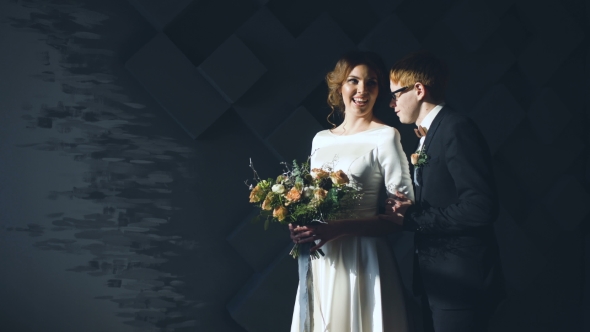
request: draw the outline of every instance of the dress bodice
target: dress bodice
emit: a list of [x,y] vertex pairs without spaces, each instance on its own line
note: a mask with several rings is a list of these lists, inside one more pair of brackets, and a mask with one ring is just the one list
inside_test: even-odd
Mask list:
[[414,200],[414,195],[408,170],[409,166],[401,145],[399,133],[394,127],[384,126],[377,128],[371,129],[351,135],[342,136],[334,134],[329,130],[320,131],[314,138],[312,145],[311,168],[329,167],[335,170],[343,170],[356,185],[363,190],[363,197],[356,212],[360,218],[377,214],[379,203],[380,194],[384,189],[388,196],[393,194],[396,189],[405,193],[410,199]]

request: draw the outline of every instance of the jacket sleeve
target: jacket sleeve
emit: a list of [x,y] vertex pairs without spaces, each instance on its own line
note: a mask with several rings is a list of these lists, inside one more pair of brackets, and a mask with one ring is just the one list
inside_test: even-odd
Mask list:
[[[419,232],[425,234],[446,234],[450,235],[468,232],[484,226],[491,225],[496,219],[498,212],[498,202],[489,150],[483,137],[475,124],[468,117],[457,121],[451,121],[443,125],[447,126],[442,130],[442,137],[445,141],[445,162],[449,173],[453,179],[458,199],[456,203],[443,207],[434,207],[419,203],[409,208],[404,219],[404,230]],[[440,137],[432,137],[437,140]]]

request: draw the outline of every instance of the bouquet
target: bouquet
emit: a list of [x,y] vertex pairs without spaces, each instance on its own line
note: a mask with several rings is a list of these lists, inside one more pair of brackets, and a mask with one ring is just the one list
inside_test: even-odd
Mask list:
[[[291,168],[286,163],[282,163],[285,167],[284,172],[275,179],[271,178],[264,180],[260,179],[250,159],[250,167],[253,171],[255,184],[249,184],[250,193],[249,201],[260,208],[260,212],[253,221],[264,219],[264,228],[267,229],[270,222],[277,222],[285,224],[291,223],[300,226],[322,223],[331,220],[354,217],[354,208],[362,197],[361,191],[351,183],[347,175],[341,170],[334,170],[332,166],[326,165],[321,168],[310,169],[309,158],[306,162],[299,164],[294,160]],[[299,244],[295,244],[290,254],[294,259],[299,256],[300,249]],[[319,258],[322,250],[310,254],[312,259]]]

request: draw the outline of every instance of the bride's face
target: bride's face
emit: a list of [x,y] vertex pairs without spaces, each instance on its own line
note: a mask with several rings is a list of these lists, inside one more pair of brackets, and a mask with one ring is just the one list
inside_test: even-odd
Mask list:
[[348,114],[364,115],[372,112],[376,100],[379,92],[378,85],[378,80],[376,75],[368,66],[361,64],[353,68],[342,85],[341,89],[341,93],[345,107],[345,113]]

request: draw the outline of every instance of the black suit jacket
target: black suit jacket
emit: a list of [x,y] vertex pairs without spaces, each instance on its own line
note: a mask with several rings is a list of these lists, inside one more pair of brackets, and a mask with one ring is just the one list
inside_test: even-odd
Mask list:
[[499,207],[489,149],[481,133],[473,121],[465,116],[454,112],[445,106],[434,119],[425,138],[424,150],[428,157],[426,164],[417,169],[415,174],[419,183],[415,188],[415,205],[408,209],[404,221],[404,229],[415,232],[415,245],[420,269],[414,272],[421,277],[416,282],[421,282],[431,305],[444,309],[468,308],[481,305],[495,296],[501,284],[499,269],[498,252],[492,225],[497,217]]

